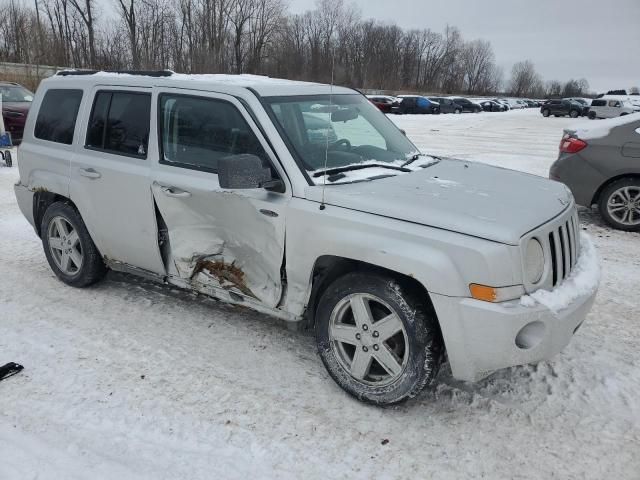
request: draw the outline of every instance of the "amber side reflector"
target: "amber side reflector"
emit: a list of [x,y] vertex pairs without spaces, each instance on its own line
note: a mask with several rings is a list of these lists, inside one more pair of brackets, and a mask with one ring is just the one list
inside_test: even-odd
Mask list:
[[486,286],[477,284],[470,284],[469,287],[471,295],[474,299],[490,302],[495,302],[497,299],[497,289],[493,287]]

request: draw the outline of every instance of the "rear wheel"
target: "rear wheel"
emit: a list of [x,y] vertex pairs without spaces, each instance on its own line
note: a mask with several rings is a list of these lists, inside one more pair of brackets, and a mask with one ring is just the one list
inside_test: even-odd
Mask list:
[[599,210],[604,220],[614,228],[626,231],[640,231],[640,179],[636,178],[624,178],[613,182],[604,189],[601,194],[599,200]]
[[85,287],[95,283],[103,278],[106,273],[106,267],[77,210],[69,204],[62,202],[57,202],[48,207],[43,217],[41,225],[41,233],[43,246],[47,260],[51,268],[58,278],[67,284],[76,287]]
[[590,112],[589,111],[588,117],[589,119],[594,120],[596,119],[596,112],[592,112],[594,111]]
[[351,273],[340,278],[330,285],[321,297],[316,316],[316,338],[320,356],[331,377],[346,391],[360,400],[379,405],[393,404],[417,395],[436,375],[442,361],[442,343],[436,319],[423,300],[393,278],[372,273]]
[[8,167],[12,167],[12,155],[10,151],[5,151],[4,153],[4,157],[5,165]]
[[550,115],[550,110],[546,109],[545,108],[542,112],[543,117],[549,117]]
[[455,109],[454,114],[461,114],[462,112],[462,110],[460,109]]

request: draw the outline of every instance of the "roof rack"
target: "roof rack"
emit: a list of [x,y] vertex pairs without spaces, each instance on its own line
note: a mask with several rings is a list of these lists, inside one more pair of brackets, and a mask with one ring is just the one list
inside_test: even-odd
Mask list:
[[65,70],[57,72],[56,76],[80,76],[93,75],[101,72],[112,73],[135,75],[155,77],[168,77],[174,74],[169,70],[148,71],[142,70],[74,70]]

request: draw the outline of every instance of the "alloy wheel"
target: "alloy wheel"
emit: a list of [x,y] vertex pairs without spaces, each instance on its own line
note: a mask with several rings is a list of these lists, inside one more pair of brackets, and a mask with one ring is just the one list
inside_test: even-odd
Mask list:
[[376,296],[370,294],[356,293],[343,298],[334,308],[330,316],[329,335],[332,349],[340,365],[357,381],[371,386],[384,386],[392,383],[402,375],[409,359],[409,345],[406,330],[400,316],[385,302]]
[[65,218],[61,216],[55,216],[49,224],[47,235],[48,243],[51,255],[57,267],[66,275],[72,276],[78,273],[82,266],[83,260],[82,248],[79,239],[78,234],[71,223]]
[[610,196],[607,202],[607,210],[610,216],[616,221],[625,226],[633,226],[640,225],[640,186],[624,186],[614,191]]

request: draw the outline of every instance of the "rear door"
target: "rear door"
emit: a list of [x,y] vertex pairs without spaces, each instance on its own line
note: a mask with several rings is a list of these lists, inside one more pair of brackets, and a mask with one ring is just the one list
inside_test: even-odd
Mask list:
[[158,159],[154,166],[152,192],[159,211],[165,224],[168,237],[164,246],[164,257],[169,275],[174,283],[187,285],[200,291],[228,299],[229,292],[269,307],[276,307],[282,296],[282,273],[285,239],[285,209],[290,197],[290,188],[284,193],[270,192],[262,188],[229,190],[221,187],[218,180],[217,165],[219,159],[227,156],[246,153],[258,156],[271,168],[273,177],[286,178],[264,138],[244,107],[236,98],[227,95],[177,89],[160,89],[156,104],[159,139]]
[[150,185],[150,162],[147,154],[150,126],[151,88],[95,86],[91,94],[91,101],[87,102],[83,113],[81,145],[71,162],[70,185],[70,197],[77,206],[88,229],[101,254],[110,260],[125,263],[156,274],[164,274],[164,267],[158,247],[158,234]]

